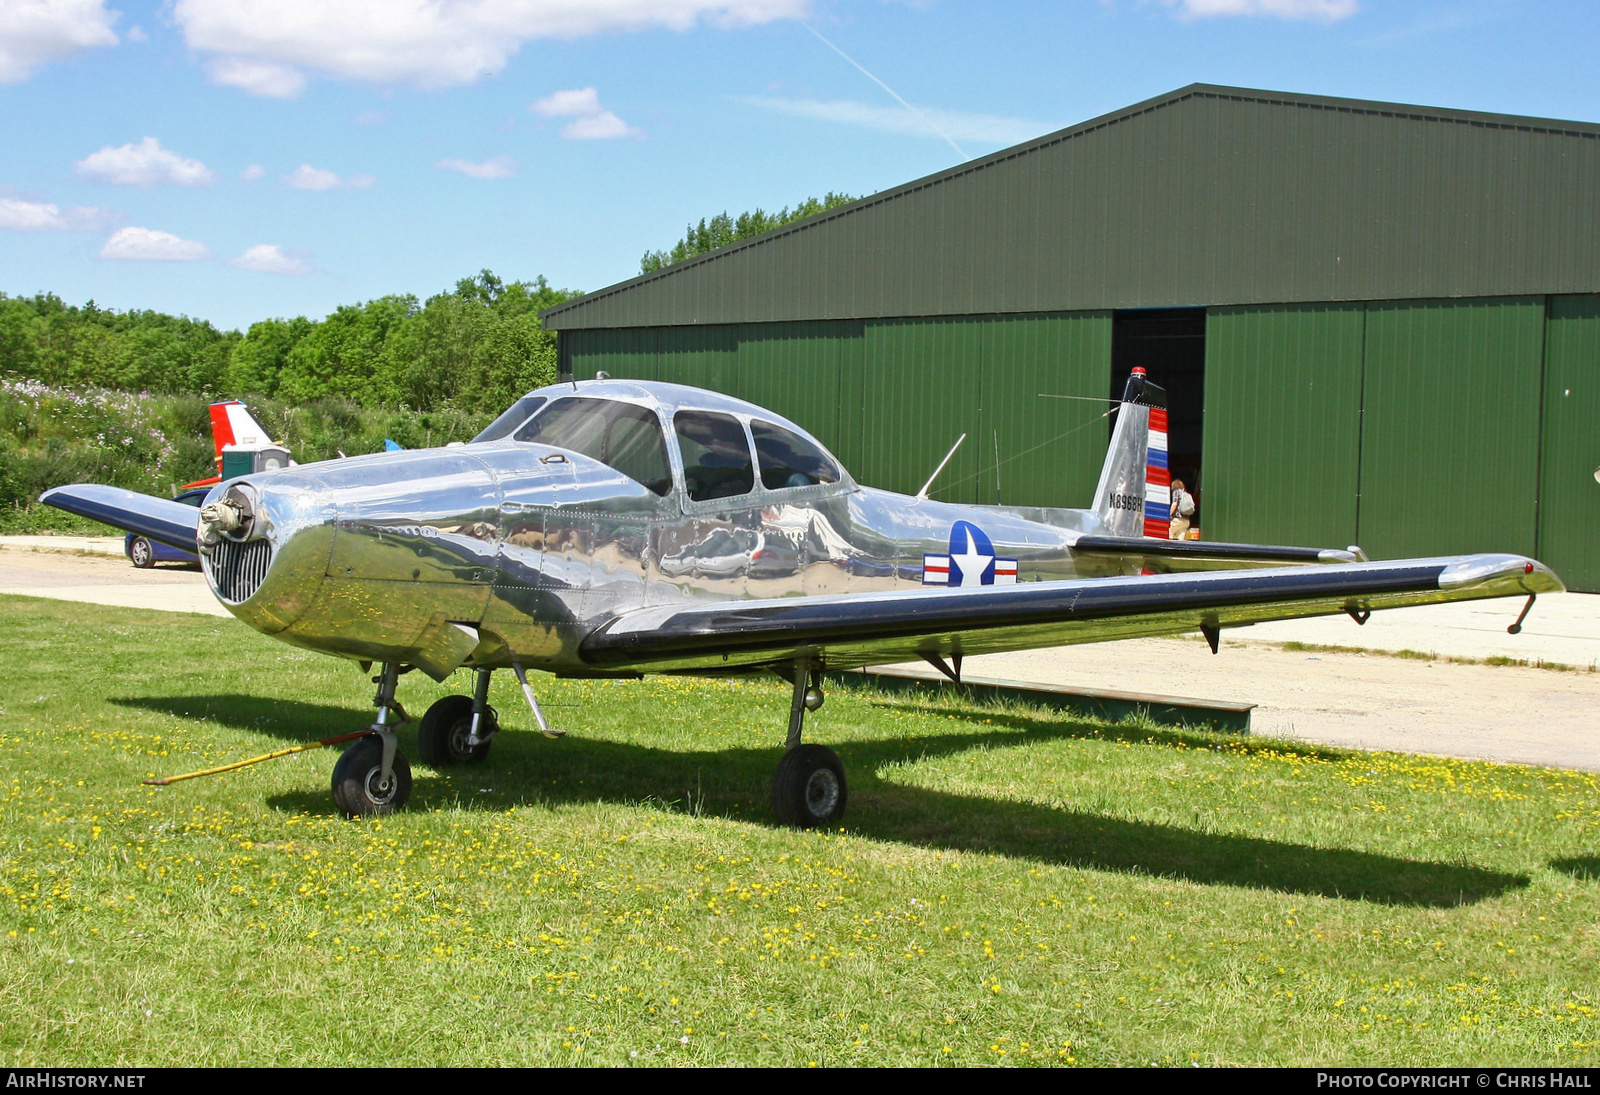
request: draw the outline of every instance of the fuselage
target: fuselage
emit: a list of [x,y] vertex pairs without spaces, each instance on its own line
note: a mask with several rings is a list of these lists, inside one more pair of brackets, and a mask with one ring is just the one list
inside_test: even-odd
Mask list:
[[[514,662],[567,674],[590,672],[578,652],[582,638],[602,623],[628,611],[700,599],[760,599],[921,588],[931,580],[957,585],[1011,581],[1033,581],[1123,573],[1127,563],[1102,555],[1074,558],[1077,537],[1098,530],[1088,511],[1051,511],[1046,522],[999,508],[953,505],[859,486],[816,441],[791,422],[754,405],[686,387],[609,381],[544,389],[550,408],[563,398],[619,400],[658,424],[671,475],[640,478],[574,448],[512,438],[312,464],[233,480],[214,489],[209,501],[231,500],[250,516],[244,528],[219,538],[206,558],[205,571],[218,599],[249,625],[297,645],[358,659],[416,664],[439,676],[461,664],[497,668]],[[695,498],[695,484],[728,473],[693,440],[694,424],[709,422],[755,443],[754,469],[722,496]],[[802,438],[838,470],[783,482],[768,474],[772,436]]]

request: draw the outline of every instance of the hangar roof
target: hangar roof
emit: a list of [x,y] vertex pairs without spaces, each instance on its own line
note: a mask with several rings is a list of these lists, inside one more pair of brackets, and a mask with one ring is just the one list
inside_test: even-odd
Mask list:
[[563,329],[1323,301],[1502,296],[1600,291],[1600,125],[1195,84],[900,186],[685,262],[590,293],[543,313],[546,327]]

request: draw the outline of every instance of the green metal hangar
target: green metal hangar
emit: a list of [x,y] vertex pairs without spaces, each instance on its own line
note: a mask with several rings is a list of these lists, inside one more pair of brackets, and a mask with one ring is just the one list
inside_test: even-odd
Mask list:
[[932,493],[950,501],[1083,507],[1092,495],[1110,429],[1106,402],[1136,364],[1169,390],[1173,473],[1195,487],[1206,539],[1363,547],[1375,558],[1497,549],[1542,557],[1579,590],[1600,585],[1600,125],[1193,85],[570,302],[543,315],[558,333],[562,375],[649,378],[709,387],[771,407],[815,432],[865,483],[914,493],[961,433],[968,436]]

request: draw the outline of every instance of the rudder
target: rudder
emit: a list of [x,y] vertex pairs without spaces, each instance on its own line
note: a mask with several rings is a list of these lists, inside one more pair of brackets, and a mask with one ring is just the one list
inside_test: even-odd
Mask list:
[[1167,538],[1170,504],[1170,472],[1167,459],[1167,418],[1165,390],[1149,380],[1143,368],[1135,367],[1129,377],[1092,507],[1105,532],[1114,536]]

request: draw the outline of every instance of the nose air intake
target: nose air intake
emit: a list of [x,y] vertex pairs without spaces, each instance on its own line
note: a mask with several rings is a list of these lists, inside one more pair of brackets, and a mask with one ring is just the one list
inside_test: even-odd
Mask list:
[[259,539],[242,542],[225,539],[213,545],[211,552],[203,558],[205,569],[217,596],[230,603],[241,603],[253,596],[264,580],[272,562],[272,546],[268,539]]

